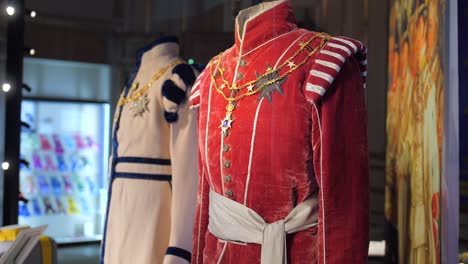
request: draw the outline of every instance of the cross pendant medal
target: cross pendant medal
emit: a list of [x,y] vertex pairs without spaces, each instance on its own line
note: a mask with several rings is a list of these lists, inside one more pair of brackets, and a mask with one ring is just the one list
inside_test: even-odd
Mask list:
[[234,110],[235,106],[233,102],[231,101],[230,100],[228,104],[226,107],[226,114],[225,118],[221,120],[221,125],[218,127],[220,127],[223,134],[226,135],[228,131],[228,130],[232,128],[232,122],[234,121],[232,117],[232,111]]

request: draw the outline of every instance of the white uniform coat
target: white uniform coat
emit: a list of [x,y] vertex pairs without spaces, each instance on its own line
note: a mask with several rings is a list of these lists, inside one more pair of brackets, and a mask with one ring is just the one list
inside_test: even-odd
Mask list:
[[[135,69],[122,93],[122,98],[128,98],[144,88],[156,73],[163,72],[160,78],[155,81],[147,91],[146,101],[141,98],[117,107],[114,120],[113,135],[113,150],[110,162],[110,173],[109,196],[102,249],[101,262],[106,264],[129,263],[147,264],[168,263],[189,263],[191,254],[192,230],[196,197],[198,168],[196,128],[195,118],[188,108],[186,97],[196,77],[196,72],[178,58],[179,47],[176,38],[165,37],[140,50],[137,57],[138,61]],[[138,83],[138,88],[134,90],[130,87]],[[167,66],[171,66],[165,71],[160,70]]]

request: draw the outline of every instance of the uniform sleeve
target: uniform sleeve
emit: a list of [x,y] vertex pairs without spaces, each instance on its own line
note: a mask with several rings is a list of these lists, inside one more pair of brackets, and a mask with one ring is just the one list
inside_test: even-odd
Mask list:
[[198,192],[196,209],[195,218],[193,243],[192,254],[192,263],[197,264],[203,263],[203,252],[205,245],[205,237],[208,227],[208,214],[209,192],[210,186],[204,173],[202,165],[200,165],[201,172],[200,174],[198,186]]
[[[363,67],[365,60],[353,55],[352,47],[342,43],[330,42],[334,45],[325,47],[325,53],[332,54],[326,56],[341,55],[338,62],[324,56],[321,65],[311,70],[305,94],[311,103],[312,127],[312,138],[314,173],[319,190],[318,251],[318,263],[322,264],[355,263],[367,263],[369,236],[369,174],[367,132],[367,116],[365,108],[364,91],[364,82],[366,73]],[[331,47],[335,50],[327,49]]]
[[173,69],[172,77],[164,83],[162,89],[165,120],[170,124],[170,143],[172,174],[171,228],[169,244],[164,261],[165,264],[183,264],[190,263],[191,259],[192,236],[196,199],[198,172],[198,148],[196,129],[196,116],[189,109],[186,93],[188,94],[196,76],[192,68],[188,65],[184,64],[180,64]]
[[198,109],[200,105],[200,86],[202,82],[205,78],[206,72],[206,68],[198,77],[194,84],[190,94],[189,101],[190,109]]
[[[205,245],[205,237],[208,227],[208,205],[210,185],[205,175],[200,156],[199,157],[199,176],[198,189],[197,202],[195,216],[195,220],[193,232],[192,263],[199,264],[203,263],[203,253]],[[195,109],[199,108],[201,99],[200,96],[200,90],[203,83],[207,82],[207,70],[205,69],[198,77],[192,89],[189,101],[190,107],[195,113],[199,113]]]

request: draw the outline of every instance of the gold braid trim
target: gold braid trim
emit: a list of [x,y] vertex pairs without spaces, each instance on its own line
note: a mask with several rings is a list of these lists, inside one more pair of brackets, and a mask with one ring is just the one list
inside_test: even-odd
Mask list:
[[181,59],[176,59],[175,61],[161,69],[155,74],[153,76],[149,82],[141,89],[137,91],[138,87],[138,83],[133,83],[129,91],[129,96],[127,97],[124,96],[124,93],[121,94],[118,105],[120,107],[126,104],[133,102],[137,100],[142,96],[146,94],[153,84],[155,82],[164,75],[167,70],[180,64],[184,63]]
[[[265,87],[280,81],[296,70],[302,66],[318,51],[323,48],[323,47],[330,38],[329,36],[323,33],[315,35],[305,43],[300,43],[300,48],[288,59],[277,68],[275,69],[269,69],[263,74],[257,77],[257,79],[248,82],[238,87],[235,81],[231,86],[229,83],[224,77],[224,70],[220,68],[221,58],[223,53],[219,54],[215,59],[213,63],[210,64],[210,69],[212,82],[217,92],[221,94],[228,102],[236,101],[248,96],[254,95],[260,91]],[[222,88],[219,87],[216,82],[216,76],[219,74],[221,78],[224,85],[228,87],[229,90],[240,90],[252,85],[253,86],[260,80],[273,72],[278,72],[290,63],[304,50],[308,51],[307,55],[299,64],[295,65],[276,78],[273,79],[264,83],[258,87],[256,89],[234,97],[230,97],[225,94]],[[321,38],[321,42],[318,46],[311,50],[308,46],[311,42],[317,38]],[[214,71],[213,66],[215,62],[216,64],[217,72]]]

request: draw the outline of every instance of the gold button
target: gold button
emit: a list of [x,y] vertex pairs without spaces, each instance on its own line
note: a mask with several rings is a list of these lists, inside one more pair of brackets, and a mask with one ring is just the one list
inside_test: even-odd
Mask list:
[[230,149],[228,145],[224,145],[223,148],[224,153],[225,152],[229,151],[229,149]]
[[225,168],[230,168],[231,165],[229,161],[225,161],[224,164]]
[[233,195],[233,191],[231,190],[227,190],[225,193],[227,196],[232,197]]
[[232,180],[231,176],[227,175],[225,177],[225,181],[228,182],[228,183],[232,181]]

